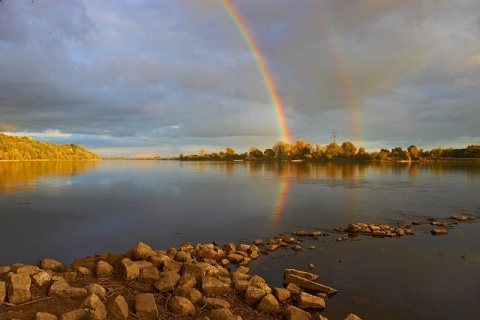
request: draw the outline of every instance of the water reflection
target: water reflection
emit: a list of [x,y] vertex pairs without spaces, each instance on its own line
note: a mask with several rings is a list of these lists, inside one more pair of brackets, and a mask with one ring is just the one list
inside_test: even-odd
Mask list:
[[81,175],[96,168],[98,161],[27,161],[23,162],[0,162],[0,193],[14,193],[22,191],[29,191],[33,190],[37,187],[37,183],[39,179],[47,177],[70,176],[74,176]]

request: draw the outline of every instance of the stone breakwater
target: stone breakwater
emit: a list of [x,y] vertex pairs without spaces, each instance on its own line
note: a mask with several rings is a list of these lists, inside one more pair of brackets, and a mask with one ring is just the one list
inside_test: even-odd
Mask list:
[[[259,246],[269,247],[274,244],[264,244],[262,240],[256,240],[254,245],[226,243],[223,247],[213,244],[200,244],[193,246],[189,243],[167,250],[155,250],[140,241],[137,247],[124,254],[109,253],[77,259],[68,268],[61,262],[50,259],[41,259],[37,266],[20,264],[0,267],[0,319],[34,319],[41,320],[60,319],[64,320],[83,319],[198,319],[206,320],[239,319],[327,319],[318,313],[326,307],[325,299],[338,293],[335,289],[317,282],[318,275],[294,269],[286,269],[284,273],[284,287],[270,287],[261,276],[249,274],[248,264],[259,257]],[[276,241],[296,243],[294,237]],[[361,319],[351,313],[346,319]]]

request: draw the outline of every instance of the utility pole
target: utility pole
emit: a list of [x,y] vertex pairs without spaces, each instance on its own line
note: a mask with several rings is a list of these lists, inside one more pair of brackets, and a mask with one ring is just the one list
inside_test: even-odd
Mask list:
[[336,143],[336,139],[338,135],[335,129],[333,129],[331,137],[333,138],[333,142]]

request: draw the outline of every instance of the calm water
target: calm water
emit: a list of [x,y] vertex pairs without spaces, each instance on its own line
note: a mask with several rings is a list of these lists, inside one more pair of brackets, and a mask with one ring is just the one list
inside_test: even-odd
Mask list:
[[[34,263],[40,258],[48,257],[70,263],[76,258],[106,252],[124,253],[142,241],[157,249],[176,247],[186,241],[195,243],[219,242],[250,243],[257,238],[265,239],[296,230],[319,230],[331,232],[331,236],[307,240],[303,243],[304,251],[297,254],[290,250],[281,250],[261,258],[251,265],[251,272],[265,277],[271,286],[281,286],[284,267],[306,270],[309,263],[314,263],[323,283],[338,288],[341,292],[328,301],[323,315],[332,319],[343,318],[351,311],[367,319],[476,319],[480,311],[480,222],[460,224],[446,236],[432,237],[424,226],[414,236],[391,239],[361,237],[361,241],[336,242],[333,228],[352,222],[377,222],[393,224],[432,217],[445,218],[453,214],[471,214],[480,217],[480,165],[463,163],[447,164],[365,164],[332,162],[324,163],[232,163],[133,161],[101,161],[97,162],[0,162],[0,266],[17,262]],[[316,250],[306,249],[315,244]]]

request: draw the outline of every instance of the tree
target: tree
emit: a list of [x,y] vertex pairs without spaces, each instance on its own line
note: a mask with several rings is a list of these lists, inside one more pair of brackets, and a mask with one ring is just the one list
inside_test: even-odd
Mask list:
[[419,149],[418,148],[417,146],[413,145],[412,145],[408,147],[407,150],[410,156],[410,159],[413,160],[421,160],[421,154],[423,150]]
[[263,158],[263,152],[256,147],[254,146],[253,146],[249,149],[249,153],[248,153],[250,157],[255,159],[259,159]]
[[344,157],[349,158],[353,158],[354,157],[357,150],[355,146],[352,142],[346,141],[347,142],[343,142],[341,146],[341,153],[343,156]]
[[272,159],[276,157],[276,154],[274,150],[270,149],[266,149],[263,154],[264,156],[264,158],[268,159]]
[[275,153],[277,158],[281,159],[285,159],[288,157],[290,149],[291,148],[290,145],[284,142],[280,141],[278,141],[272,148]]
[[326,146],[325,151],[325,156],[327,159],[336,158],[340,153],[340,148],[337,143],[333,142]]

